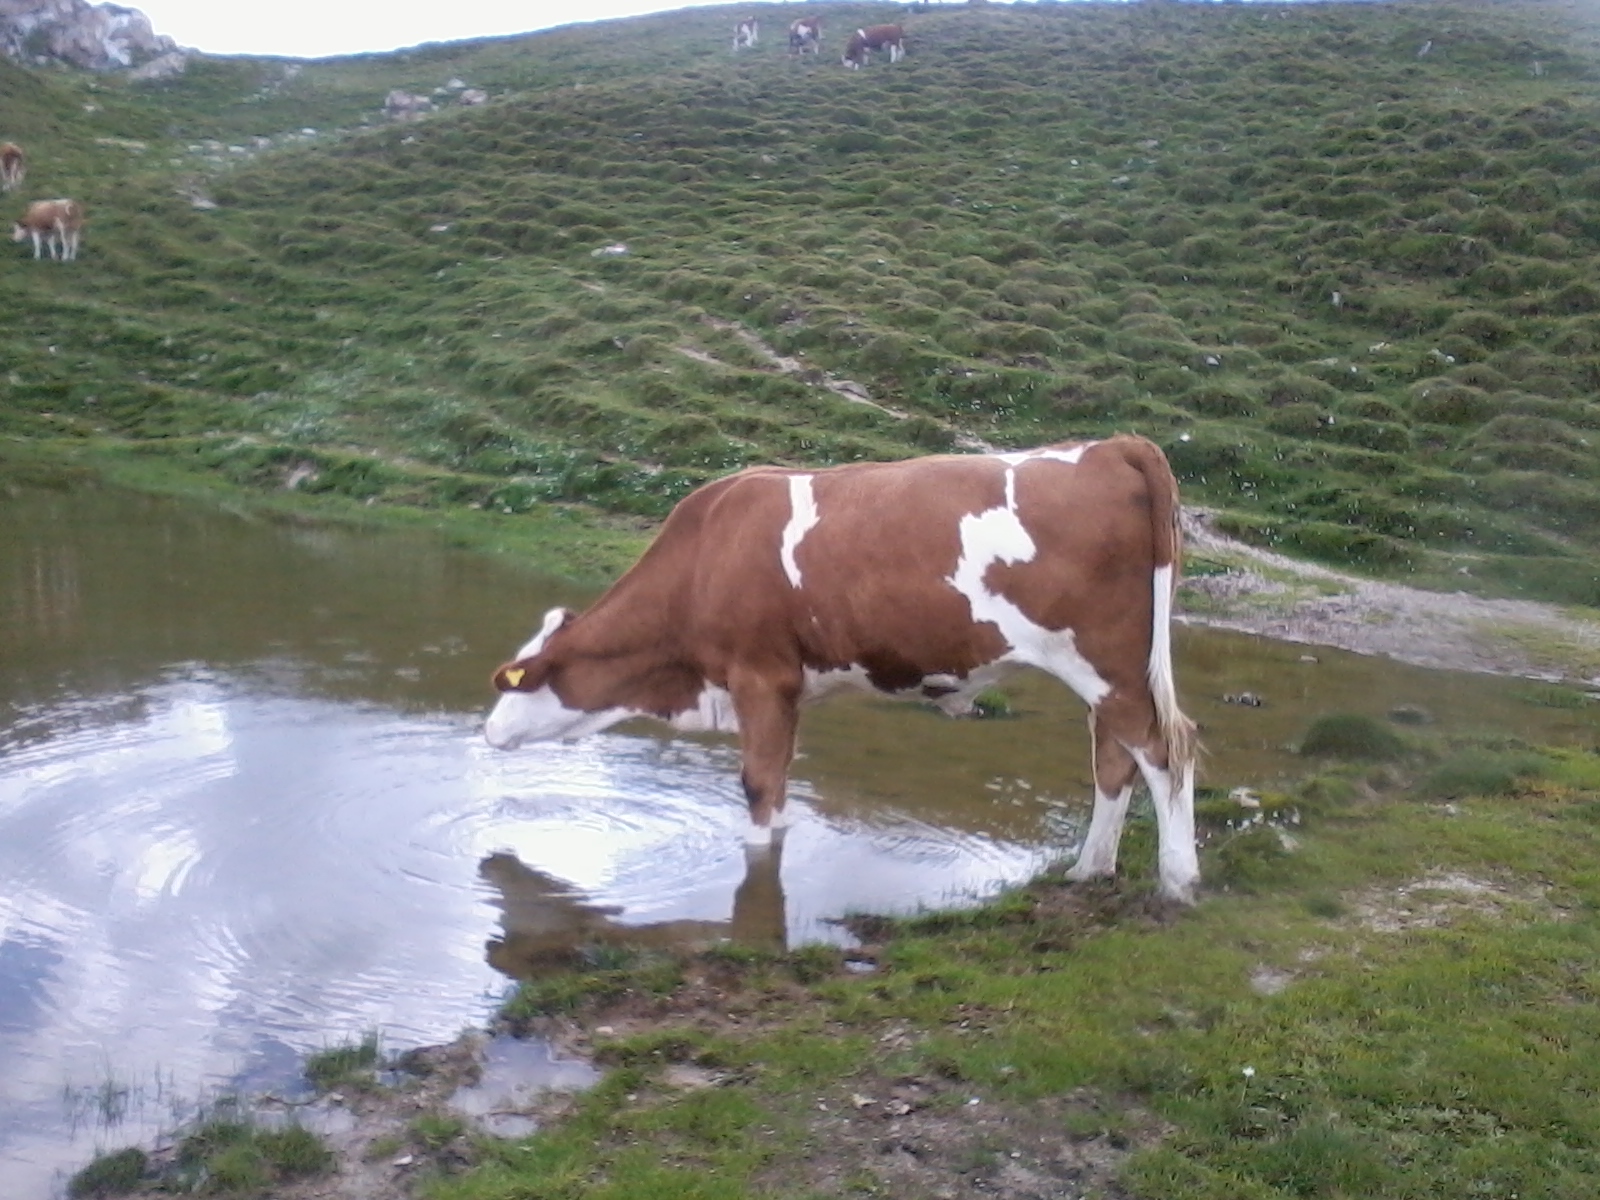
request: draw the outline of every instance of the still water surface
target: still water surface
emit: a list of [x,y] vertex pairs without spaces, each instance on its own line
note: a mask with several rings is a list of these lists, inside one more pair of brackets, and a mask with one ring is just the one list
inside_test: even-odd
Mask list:
[[[686,737],[639,725],[582,742],[496,754],[478,738],[490,670],[522,643],[550,604],[583,604],[583,594],[428,539],[281,524],[105,490],[0,498],[0,1196],[43,1199],[96,1150],[149,1138],[210,1089],[286,1085],[303,1053],[377,1029],[391,1049],[444,1040],[485,1018],[508,985],[572,946],[619,938],[681,944],[728,936],[769,943],[842,938],[829,917],[967,900],[1029,875],[1070,845],[1087,809],[1089,774],[1081,705],[1049,680],[1017,681],[1017,720],[966,723],[866,698],[834,701],[807,714],[781,876],[746,868],[736,750],[726,739]],[[1210,747],[1209,782],[1256,784],[1295,767],[1285,748],[1317,713],[1422,704],[1445,725],[1593,745],[1594,715],[1527,705],[1517,682],[1433,672],[1332,652],[1224,634],[1182,631],[1179,682]],[[1259,710],[1222,704],[1222,695],[1250,689],[1268,698]]]

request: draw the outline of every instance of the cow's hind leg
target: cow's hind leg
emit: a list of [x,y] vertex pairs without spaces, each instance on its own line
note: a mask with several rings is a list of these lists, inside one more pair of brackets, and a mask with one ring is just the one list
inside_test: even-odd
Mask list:
[[743,765],[741,779],[749,806],[751,825],[746,841],[753,845],[770,844],[774,825],[781,825],[786,796],[788,770],[793,758],[797,732],[801,684],[799,678],[775,680],[754,670],[728,682],[740,728]]
[[1115,876],[1119,846],[1134,781],[1138,771],[1134,758],[1116,738],[1110,735],[1099,709],[1091,711],[1089,722],[1092,742],[1095,795],[1093,813],[1076,862],[1067,873],[1067,879],[1078,881]]
[[1194,903],[1199,874],[1195,833],[1193,799],[1194,774],[1192,766],[1182,771],[1178,778],[1166,765],[1159,765],[1147,753],[1140,751],[1133,755],[1149,789],[1157,821],[1159,841],[1159,889],[1164,897],[1187,904]]

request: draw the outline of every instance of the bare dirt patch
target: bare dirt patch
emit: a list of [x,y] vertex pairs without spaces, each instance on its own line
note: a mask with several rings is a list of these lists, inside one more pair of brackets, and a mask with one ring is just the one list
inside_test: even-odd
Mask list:
[[1428,667],[1467,670],[1600,686],[1600,622],[1586,620],[1554,606],[1525,601],[1486,599],[1462,593],[1433,592],[1367,579],[1299,561],[1238,542],[1215,531],[1205,510],[1185,510],[1186,539],[1190,549],[1233,564],[1224,574],[1186,579],[1181,597],[1192,598],[1185,622],[1258,634],[1287,641],[1324,645]]
[[980,1097],[955,1082],[923,1076],[857,1079],[848,1094],[818,1097],[808,1133],[815,1150],[802,1169],[800,1182],[820,1195],[845,1195],[853,1191],[908,1200],[948,1200],[977,1194],[1011,1200],[1052,1200],[1065,1196],[1093,1195],[1111,1200],[1127,1195],[1114,1183],[1118,1170],[1131,1152],[1160,1140],[1167,1129],[1149,1113],[1125,1108],[1109,1114],[1088,1092],[1055,1097],[1025,1107]]
[[1404,884],[1369,888],[1351,899],[1349,906],[1352,920],[1363,928],[1382,933],[1396,933],[1448,927],[1470,918],[1508,918],[1517,914],[1535,916],[1542,920],[1563,920],[1566,912],[1551,902],[1547,885],[1534,881],[1496,880],[1471,876],[1460,872],[1434,871]]

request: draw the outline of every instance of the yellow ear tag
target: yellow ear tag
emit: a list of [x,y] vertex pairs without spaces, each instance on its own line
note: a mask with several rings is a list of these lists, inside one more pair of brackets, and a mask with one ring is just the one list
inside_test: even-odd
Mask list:
[[524,668],[511,668],[503,671],[503,677],[509,686],[513,688],[518,687],[525,676],[526,672]]

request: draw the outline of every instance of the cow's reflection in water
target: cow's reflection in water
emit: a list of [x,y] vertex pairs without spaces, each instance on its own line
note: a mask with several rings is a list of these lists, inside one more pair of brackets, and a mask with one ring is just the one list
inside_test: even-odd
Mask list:
[[780,876],[781,840],[772,845],[747,848],[745,877],[734,892],[731,918],[723,920],[673,920],[642,924],[625,924],[617,920],[623,909],[593,902],[578,889],[523,863],[512,853],[489,854],[480,864],[480,875],[498,892],[494,901],[501,910],[502,935],[487,942],[487,960],[492,967],[511,978],[526,979],[591,961],[596,948],[698,950],[730,939],[743,946],[782,952],[786,947],[785,901]]

